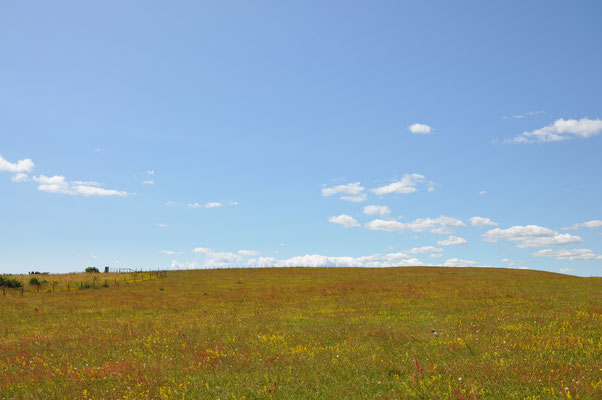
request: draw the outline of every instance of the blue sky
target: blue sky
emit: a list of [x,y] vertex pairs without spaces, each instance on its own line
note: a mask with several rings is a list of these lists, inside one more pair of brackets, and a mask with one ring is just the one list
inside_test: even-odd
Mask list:
[[496,266],[537,269],[586,276],[602,274],[602,156],[602,46],[601,3],[596,1],[324,2],[72,2],[3,2],[0,11],[0,272],[78,271],[89,265],[120,267],[209,267],[233,265],[389,266],[396,265]]

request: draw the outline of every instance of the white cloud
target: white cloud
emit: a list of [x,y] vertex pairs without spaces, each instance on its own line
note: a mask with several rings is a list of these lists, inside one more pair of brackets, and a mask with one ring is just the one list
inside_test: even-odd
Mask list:
[[503,258],[501,261],[506,264],[510,266],[515,266],[516,264],[516,262],[512,260],[507,258]]
[[365,227],[371,230],[385,231],[401,233],[410,231],[415,232],[422,232],[426,230],[430,230],[430,232],[438,234],[447,234],[452,233],[453,229],[466,226],[464,222],[460,219],[441,215],[440,217],[434,218],[420,218],[411,222],[405,223],[395,220],[388,220],[376,219],[365,224]]
[[240,250],[236,253],[232,252],[217,252],[209,248],[197,247],[192,251],[196,254],[203,256],[205,259],[202,266],[209,267],[223,267],[227,266],[240,265],[243,261],[245,257],[257,257],[260,252],[253,250]]
[[328,221],[332,223],[341,225],[346,228],[355,227],[361,226],[360,225],[356,219],[349,215],[345,214],[340,214],[342,215],[329,217]]
[[362,192],[364,192],[365,188],[361,186],[360,182],[354,182],[352,183],[344,184],[331,187],[326,187],[322,188],[322,196],[326,196],[341,195],[340,199],[351,202],[362,202],[366,200],[366,194]]
[[363,192],[365,188],[361,186],[360,182],[353,182],[355,183],[342,184],[331,188],[325,187],[327,188],[322,188],[322,196],[330,196],[338,194],[357,195]]
[[31,171],[35,166],[35,165],[31,159],[26,159],[20,160],[15,163],[12,163],[6,160],[0,155],[0,171],[5,171],[15,173],[27,173]]
[[407,224],[400,222],[396,220],[389,220],[375,219],[365,224],[365,227],[371,230],[382,231],[386,231],[400,233],[408,231]]
[[536,257],[553,257],[558,260],[589,260],[602,259],[602,255],[598,255],[590,249],[569,249],[559,250],[545,249],[532,253],[531,256]]
[[167,207],[174,207],[177,203],[174,201],[167,201],[166,204]]
[[239,265],[243,259],[243,255],[230,252],[216,252],[209,248],[204,248],[198,247],[193,250],[194,253],[204,256],[205,260],[203,266],[212,268]]
[[381,216],[386,216],[390,214],[390,210],[389,207],[381,205],[368,205],[370,206],[365,206],[363,210],[363,213],[367,215],[373,215],[377,214]]
[[73,181],[72,184],[79,186],[83,185],[84,186],[92,186],[99,187],[103,185],[99,182],[95,181]]
[[464,227],[467,225],[460,219],[441,215],[440,217],[434,218],[427,218],[417,219],[411,223],[411,227],[413,231],[418,232],[430,229],[430,232],[438,234],[448,234],[453,232],[457,228]]
[[422,265],[421,261],[404,253],[375,254],[370,256],[356,257],[333,257],[314,254],[310,255],[298,256],[282,260],[275,260],[271,266],[278,267],[293,267],[297,266],[314,267],[385,267]]
[[168,225],[164,223],[160,223],[159,222],[158,227],[163,228],[167,227]]
[[453,245],[458,245],[465,244],[468,242],[463,238],[459,237],[450,235],[448,239],[442,240],[437,242],[438,245],[446,246]]
[[[224,206],[224,202],[209,202],[204,205],[196,202],[195,203],[191,203],[187,204],[188,208],[202,208],[200,207],[207,208],[219,208]],[[238,202],[232,201],[228,201],[228,205],[230,205],[234,206],[239,204]],[[167,206],[173,206],[177,203],[171,201],[167,203]]]
[[576,137],[584,139],[598,135],[602,130],[602,120],[597,119],[593,120],[588,118],[583,118],[579,120],[571,119],[567,120],[563,119],[557,119],[554,123],[530,132],[525,132],[507,141],[513,143],[530,143],[537,142],[541,143],[562,141],[572,139]]
[[469,221],[472,226],[476,226],[480,228],[487,226],[496,226],[499,224],[486,217],[473,216],[475,217],[471,217]]
[[505,240],[517,242],[516,247],[520,248],[537,247],[578,243],[583,242],[579,236],[575,236],[568,234],[561,234],[550,229],[535,225],[528,225],[526,226],[515,226],[505,229],[496,228],[487,232],[482,235],[484,241],[491,242],[497,242],[500,240]]
[[70,182],[66,180],[64,176],[56,176],[48,177],[44,175],[34,176],[33,180],[39,184],[37,189],[52,193],[59,193],[72,195],[95,196],[127,196],[128,192],[101,188],[100,183],[92,181],[76,181]]
[[416,123],[409,126],[408,129],[412,134],[427,134],[431,133],[432,129],[431,126],[424,124]]
[[206,248],[198,247],[194,249],[193,252],[197,254],[207,254],[211,252],[212,250],[210,248]]
[[199,269],[200,265],[196,262],[186,262],[182,263],[174,259],[171,263],[171,268],[174,269]]
[[436,258],[443,257],[443,254],[441,253],[434,253],[427,256],[430,258]]
[[[327,256],[316,254],[308,254],[301,256],[297,256],[286,259],[279,259],[272,257],[256,257],[245,260],[241,252],[250,255],[251,251],[240,250],[236,253],[228,252],[214,252],[211,248],[194,248],[194,253],[203,256],[204,262],[183,264],[176,261],[172,262],[172,267],[177,266],[197,268],[215,268],[233,266],[244,264],[261,267],[387,267],[428,265],[406,252],[395,252],[383,254],[379,253],[367,256],[354,257],[348,256]],[[454,258],[446,261],[443,265],[452,266],[479,266],[475,261],[460,260]],[[430,246],[412,249],[412,252],[417,254],[440,253],[444,250]]]
[[162,250],[161,253],[169,255],[175,255],[176,253],[174,251],[166,250]]
[[442,257],[443,255],[444,249],[435,247],[433,246],[423,246],[421,247],[413,248],[407,251],[408,253],[415,254],[429,254],[429,257],[432,258]]
[[341,196],[340,199],[346,201],[350,202],[354,202],[358,203],[361,202],[366,201],[367,197],[368,196],[364,193],[362,193],[358,195],[349,195]]
[[148,180],[141,182],[146,185],[153,185],[155,183],[154,180]]
[[211,252],[208,257],[205,261],[204,265],[208,267],[222,267],[236,265],[241,263],[242,259],[241,255],[229,252]]
[[257,258],[253,258],[249,260],[248,261],[248,265],[256,266],[261,268],[268,267],[272,267],[276,265],[278,261],[276,258],[272,257],[259,257]]
[[532,116],[541,114],[545,114],[544,113],[543,109],[538,111],[533,111],[520,114],[516,114],[509,117],[510,116],[505,116],[501,118],[503,119],[511,119],[509,118],[518,119],[523,119]]
[[29,180],[29,178],[27,174],[23,173],[17,173],[17,174],[13,176],[12,181],[17,182],[24,182]]
[[486,190],[482,190],[479,192],[480,193],[478,194],[482,196],[487,194],[488,192]]
[[[38,185],[38,190],[54,193],[59,193],[72,195],[95,196],[127,196],[128,192],[102,188],[100,183],[93,181],[67,181],[65,177],[56,175],[51,177],[40,175],[32,178]],[[27,173],[31,171],[35,166],[31,159],[20,160],[15,163],[9,162],[0,156],[0,171],[7,171],[15,173],[12,179],[15,182],[24,182],[29,180]]]
[[592,229],[600,227],[602,227],[602,220],[593,220],[582,223],[578,223],[561,229],[566,230],[574,230],[579,229],[584,227]]
[[[417,191],[417,184],[425,182],[425,177],[422,175],[413,173],[411,174],[404,174],[401,180],[392,183],[388,185],[383,186],[370,190],[374,193],[378,195],[382,195],[395,193],[400,194],[407,194],[412,193]],[[433,187],[434,183],[432,182],[427,182],[429,189]]]
[[75,191],[79,194],[86,196],[127,196],[128,193],[124,191],[119,191],[111,189],[107,189],[91,186],[80,185],[82,186],[75,186]]
[[480,265],[477,262],[469,260],[464,260],[456,258],[452,258],[447,260],[443,263],[443,266],[454,267],[476,267]]
[[155,171],[153,170],[147,170],[146,173],[150,175],[154,175],[155,173]]
[[568,268],[561,268],[559,271],[564,274],[568,274],[568,273],[573,271],[572,269]]

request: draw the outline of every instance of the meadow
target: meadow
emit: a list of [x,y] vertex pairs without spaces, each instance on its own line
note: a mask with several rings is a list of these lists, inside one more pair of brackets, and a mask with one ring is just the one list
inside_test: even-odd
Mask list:
[[466,268],[407,267],[379,269],[357,268],[303,268],[170,271],[165,276],[149,275],[134,282],[132,274],[97,274],[91,289],[81,290],[82,282],[92,282],[91,274],[49,275],[39,291],[27,284],[28,276],[16,277],[25,283],[25,289],[7,289],[0,299],[0,399],[427,399],[602,399],[602,280],[526,270]]

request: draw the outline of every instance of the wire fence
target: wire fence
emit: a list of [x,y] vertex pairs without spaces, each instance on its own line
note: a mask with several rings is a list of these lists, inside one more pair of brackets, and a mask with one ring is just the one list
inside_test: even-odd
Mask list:
[[22,280],[17,278],[11,280],[20,282],[20,286],[16,287],[11,287],[7,285],[1,285],[0,291],[1,296],[22,296],[49,293],[56,293],[90,289],[115,288],[143,282],[167,277],[167,270],[131,270],[131,272],[116,272],[104,274],[97,273],[93,274],[80,273],[55,276],[47,274],[32,274],[29,279]]

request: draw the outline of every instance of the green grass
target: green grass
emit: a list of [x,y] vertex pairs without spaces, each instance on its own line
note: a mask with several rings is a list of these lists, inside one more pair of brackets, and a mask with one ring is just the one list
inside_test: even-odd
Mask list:
[[[219,270],[170,272],[164,277],[115,286],[108,280],[109,288],[33,293],[11,292],[0,298],[0,399],[80,398],[301,399],[365,398],[370,399],[499,399],[602,398],[602,280],[531,271],[496,269],[415,267],[382,269],[304,268]],[[69,278],[69,282],[84,281],[85,274]],[[45,279],[65,281],[61,276],[51,275]],[[439,337],[432,336],[431,329],[441,332]]]

